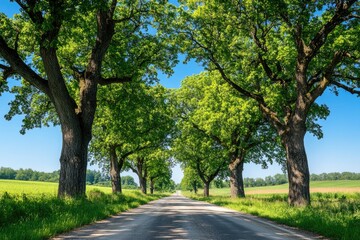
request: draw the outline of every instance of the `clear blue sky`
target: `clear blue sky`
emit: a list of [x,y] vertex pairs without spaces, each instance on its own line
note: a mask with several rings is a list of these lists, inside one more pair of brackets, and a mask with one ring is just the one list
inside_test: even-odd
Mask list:
[[[324,138],[319,140],[308,134],[305,139],[310,171],[311,173],[338,172],[348,171],[353,172],[360,172],[360,157],[359,153],[360,143],[360,99],[347,93],[340,91],[338,98],[328,91],[318,99],[317,103],[326,103],[331,111],[330,115],[327,120],[320,122],[323,127]],[[24,136],[19,133],[22,117],[18,116],[11,121],[6,121],[3,117],[9,109],[8,102],[14,97],[5,92],[0,98],[0,167],[10,167],[15,169],[24,168],[31,168],[35,170],[48,172],[60,169],[59,159],[61,148],[61,133],[59,127],[54,127],[30,130]],[[168,79],[164,76],[161,76],[161,82],[164,86],[173,88],[179,87],[182,79],[189,75],[198,73],[203,69],[193,61],[186,65],[180,63],[175,69],[175,74]],[[249,164],[244,166],[244,177],[263,177],[281,172],[281,168],[277,165],[270,166],[268,170],[263,170],[259,165]],[[17,4],[2,1],[0,11],[10,15],[18,11]],[[180,182],[182,175],[180,170],[177,166],[173,171],[173,178],[176,182]]]

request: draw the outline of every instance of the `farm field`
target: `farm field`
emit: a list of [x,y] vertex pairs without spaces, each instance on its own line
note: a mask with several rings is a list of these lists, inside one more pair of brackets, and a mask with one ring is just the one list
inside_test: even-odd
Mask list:
[[360,239],[360,181],[356,180],[341,180],[337,181],[320,181],[311,183],[311,206],[303,208],[290,207],[287,202],[287,194],[288,186],[287,184],[275,186],[246,188],[245,191],[247,197],[242,199],[231,199],[229,196],[230,188],[216,189],[210,189],[210,197],[206,198],[202,196],[202,189],[199,190],[197,195],[189,192],[183,192],[184,195],[197,200],[206,201],[210,203],[272,220],[279,223],[314,232],[331,239],[351,240],[356,239]]
[[122,194],[111,194],[111,188],[107,187],[101,187],[87,186],[87,198],[72,199],[68,198],[62,199],[57,198],[57,183],[20,181],[14,180],[0,180],[0,240],[27,239],[47,239],[58,234],[93,222],[132,208],[135,208],[150,201],[158,199],[168,195],[168,194],[143,195],[139,190],[124,190]]
[[[56,196],[57,194],[58,187],[58,183],[49,182],[31,181],[8,180],[6,180],[0,179],[0,195],[5,192],[9,193],[10,194],[23,194],[32,195],[45,194],[53,196]],[[97,189],[105,193],[111,193],[111,188],[109,187],[87,185],[86,190],[87,188],[87,193],[88,192],[92,190]]]
[[[360,180],[339,180],[337,181],[315,181],[310,183],[310,189],[311,193],[360,193]],[[245,188],[245,194],[286,194],[288,191],[288,184],[283,184],[281,185],[269,186],[259,187],[255,187]],[[231,193],[229,188],[222,188],[220,189],[214,188],[210,190],[210,195],[217,196],[227,196]],[[199,192],[203,191],[199,188]]]

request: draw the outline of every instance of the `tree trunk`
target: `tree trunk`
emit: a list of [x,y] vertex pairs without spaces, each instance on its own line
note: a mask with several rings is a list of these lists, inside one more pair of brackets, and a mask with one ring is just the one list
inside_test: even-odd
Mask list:
[[209,194],[210,182],[204,182],[204,197],[209,197]]
[[244,162],[242,158],[238,157],[234,157],[228,167],[229,167],[230,173],[230,185],[231,197],[234,198],[241,197],[245,197],[244,184],[242,175]]
[[74,131],[73,129],[62,126],[62,132],[63,138],[62,149],[60,159],[60,171],[58,191],[58,197],[63,197],[67,196],[74,197],[80,197],[85,196],[86,184],[86,175],[87,163],[88,145],[89,141],[83,138],[81,132]]
[[304,137],[306,132],[305,127],[298,129],[292,128],[292,131],[290,131],[284,136],[282,140],[286,150],[287,158],[287,166],[289,186],[289,190],[288,201],[291,206],[306,206],[310,204],[309,170],[308,165],[307,157],[304,144]]
[[112,193],[122,193],[121,184],[120,169],[118,159],[116,152],[116,148],[113,146],[111,147],[110,148],[110,173],[112,189]]
[[142,193],[147,194],[147,182],[146,184],[147,180],[146,182],[147,179],[144,177],[139,175],[139,178],[140,188],[142,192]]
[[154,179],[150,179],[150,193],[153,194],[154,192],[154,188],[155,180]]
[[192,185],[193,185],[193,189],[195,194],[197,194],[197,183],[195,180]]

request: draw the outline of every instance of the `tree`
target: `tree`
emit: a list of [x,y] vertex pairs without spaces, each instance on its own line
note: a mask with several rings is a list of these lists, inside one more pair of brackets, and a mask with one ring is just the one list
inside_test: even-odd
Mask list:
[[168,113],[169,109],[166,99],[168,94],[166,89],[160,85],[150,86],[143,83],[134,82],[118,86],[107,87],[99,90],[99,102],[102,103],[98,110],[94,126],[94,138],[91,144],[90,148],[93,155],[93,162],[110,165],[110,173],[113,193],[121,192],[121,178],[120,173],[125,165],[125,161],[132,155],[140,152],[145,149],[156,148],[165,144],[167,140],[167,136],[171,131],[173,121]]
[[124,176],[122,177],[121,178],[121,183],[124,188],[137,188],[137,184],[132,176]]
[[241,99],[233,89],[229,85],[222,81],[221,76],[215,72],[203,72],[203,73],[189,77],[183,80],[181,88],[175,92],[175,103],[177,107],[181,124],[187,125],[188,128],[194,128],[213,140],[227,151],[228,159],[227,163],[229,171],[231,194],[232,197],[245,197],[242,171],[243,173],[244,163],[251,162],[262,164],[265,168],[268,163],[276,162],[281,163],[285,157],[275,131],[262,119],[261,112],[257,109],[256,102],[250,99]]
[[0,170],[0,179],[15,179],[16,175],[16,171],[11,168],[1,167]]
[[[97,89],[99,85],[108,85],[112,83],[121,83],[141,79],[146,75],[153,79],[155,74],[155,68],[160,68],[169,73],[169,66],[172,62],[169,45],[153,30],[159,27],[167,9],[165,1],[147,0],[124,1],[110,0],[91,1],[55,0],[46,1],[16,0],[21,8],[21,14],[10,19],[0,13],[1,23],[0,46],[0,67],[2,71],[1,82],[1,90],[7,90],[6,81],[12,76],[23,79],[23,87],[17,87],[13,90],[17,95],[10,112],[9,119],[15,114],[23,112],[27,114],[24,120],[24,129],[41,126],[44,122],[52,121],[61,125],[63,139],[60,161],[61,166],[58,195],[63,196],[67,195],[73,197],[85,194],[86,173],[88,152],[88,145],[92,136],[92,128],[96,107]],[[24,106],[20,110],[19,105]]]
[[180,1],[187,5],[179,7],[179,17],[174,24],[177,35],[189,57],[193,57],[202,62],[210,69],[218,71],[224,80],[240,93],[245,98],[250,98],[256,100],[262,113],[277,131],[286,152],[289,187],[289,205],[310,205],[308,162],[304,144],[305,134],[311,127],[320,138],[319,126],[309,120],[309,116],[317,116],[314,118],[324,118],[328,113],[327,108],[319,108],[314,101],[329,87],[340,88],[359,95],[359,80],[358,55],[359,43],[356,37],[359,33],[359,4],[356,0],[342,1],[244,1],[224,1],[212,0],[206,1]]
[[153,153],[152,152],[150,161],[148,163],[148,176],[150,184],[150,194],[154,194],[155,187],[156,185],[161,189],[171,188],[172,183],[171,180],[172,172],[171,168],[173,167],[173,164],[170,157],[170,152],[167,150],[163,151],[159,150],[159,151]]
[[218,175],[226,170],[227,156],[227,151],[220,146],[219,144],[202,132],[183,121],[179,121],[178,124],[179,132],[171,147],[173,153],[176,160],[183,165],[185,169],[190,168],[195,171],[203,183],[204,189],[204,196],[209,197],[209,192],[210,184]]
[[184,190],[194,191],[195,194],[197,194],[198,188],[202,186],[201,183],[202,182],[199,176],[196,171],[193,168],[184,166],[186,167],[183,167],[183,177],[180,184],[181,185],[181,189]]

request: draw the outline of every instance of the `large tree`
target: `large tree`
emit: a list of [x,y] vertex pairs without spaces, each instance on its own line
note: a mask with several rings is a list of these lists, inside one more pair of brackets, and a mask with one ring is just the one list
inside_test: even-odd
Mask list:
[[238,91],[242,96],[256,100],[262,113],[276,130],[286,151],[289,183],[289,205],[310,205],[308,162],[304,144],[304,137],[309,126],[308,115],[317,111],[319,117],[326,115],[326,110],[317,108],[314,101],[329,87],[344,89],[349,92],[359,94],[359,42],[357,38],[359,34],[359,4],[357,0],[337,1],[272,1],[268,0],[256,1],[221,1],[217,0],[203,1],[186,1],[180,1],[187,6],[179,7],[179,17],[174,25],[177,35],[183,44],[185,52],[205,64],[207,68],[217,70],[225,81]]
[[[156,75],[155,68],[162,68],[165,72],[171,62],[171,54],[164,40],[157,33],[167,9],[166,1],[146,0],[127,1],[123,0],[76,1],[72,0],[16,0],[21,9],[21,14],[9,18],[0,13],[0,67],[2,71],[1,84],[1,90],[6,90],[7,80],[20,76],[23,80],[23,85],[14,90],[18,96],[13,102],[9,118],[14,114],[25,112],[24,129],[41,126],[44,119],[60,123],[62,134],[62,149],[60,159],[60,175],[58,196],[77,196],[85,194],[86,173],[88,153],[88,145],[92,135],[92,127],[97,103],[96,98],[98,85],[104,85],[127,82],[148,76],[152,79]],[[50,109],[55,109],[56,114],[51,114]]]
[[174,140],[171,149],[176,160],[185,168],[191,168],[197,173],[203,184],[204,188],[204,196],[209,196],[210,183],[220,174],[226,171],[228,157],[227,152],[223,147],[214,140],[198,129],[184,122],[178,122],[178,126],[179,130],[178,135]]
[[[164,150],[159,149],[159,150],[151,154],[150,158],[152,158],[148,162],[148,177],[150,185],[150,194],[153,194],[156,187],[162,185],[163,185],[164,188],[170,185],[171,183],[172,170],[171,169],[173,166],[173,162],[170,155],[170,151],[168,150],[162,151]],[[160,190],[162,189],[158,189],[156,190]]]
[[176,98],[175,102],[178,113],[180,123],[201,132],[221,146],[227,151],[228,159],[227,163],[229,171],[231,194],[232,197],[245,197],[243,178],[244,163],[250,162],[261,164],[265,167],[274,162],[283,163],[285,158],[284,153],[274,130],[262,118],[261,113],[257,107],[255,101],[251,99],[242,99],[238,95],[231,87],[222,80],[220,75],[216,72],[203,72],[203,73],[189,77],[183,80],[181,87],[175,92]]
[[184,165],[182,169],[183,173],[183,177],[180,184],[181,185],[181,189],[184,190],[194,191],[195,194],[197,194],[198,188],[202,186],[201,184],[202,182],[197,173],[193,168],[185,166]]
[[158,147],[164,140],[171,130],[173,121],[167,112],[168,104],[166,104],[167,92],[165,88],[160,85],[150,86],[140,82],[133,82],[115,86],[108,86],[104,87],[99,90],[99,100],[100,106],[98,109],[94,125],[94,137],[90,146],[93,161],[102,165],[109,166],[113,193],[121,192],[121,178],[120,173],[123,169],[126,159],[132,155],[140,152],[145,149],[154,148]]

